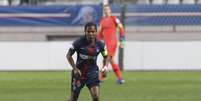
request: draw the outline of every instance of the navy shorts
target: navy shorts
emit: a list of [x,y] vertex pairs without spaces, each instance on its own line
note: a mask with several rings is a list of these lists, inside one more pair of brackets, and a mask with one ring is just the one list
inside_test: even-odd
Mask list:
[[90,90],[91,87],[98,86],[100,85],[99,74],[99,72],[97,71],[92,72],[88,73],[86,77],[84,78],[76,77],[73,73],[72,71],[71,87],[71,91],[76,93],[80,92],[80,90],[86,85]]

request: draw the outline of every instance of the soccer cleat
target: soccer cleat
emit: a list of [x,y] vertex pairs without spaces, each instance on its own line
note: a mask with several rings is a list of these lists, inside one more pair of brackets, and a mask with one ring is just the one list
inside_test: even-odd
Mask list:
[[119,80],[117,80],[117,84],[124,84],[125,82],[125,80],[121,79]]

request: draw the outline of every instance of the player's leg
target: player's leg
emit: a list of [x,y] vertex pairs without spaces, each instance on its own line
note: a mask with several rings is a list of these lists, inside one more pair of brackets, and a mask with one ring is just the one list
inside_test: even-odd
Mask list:
[[79,96],[79,93],[81,92],[71,92],[71,100],[69,101],[77,101]]
[[91,96],[93,100],[94,101],[99,101],[100,91],[100,87],[99,89],[100,83],[99,76],[97,75],[99,75],[98,71],[94,71],[89,74],[91,75],[88,75],[88,77],[86,81],[86,85],[89,89]]
[[[114,44],[106,44],[106,45],[108,56],[112,57],[110,58],[110,60],[111,58],[110,63],[112,66],[113,68],[112,62],[111,63],[113,56],[114,56],[116,51],[117,46],[114,42]],[[106,75],[102,73],[100,73],[100,80],[103,81],[105,79]],[[115,69],[113,69],[113,70],[114,70]],[[116,74],[116,73],[115,72],[115,74]]]
[[93,100],[94,101],[99,101],[100,91],[100,90],[99,86],[94,86],[90,88],[90,93]]
[[81,90],[84,86],[85,85],[85,81],[84,81],[79,78],[75,76],[74,75],[72,71],[71,87],[71,96],[69,101],[77,101]]
[[119,84],[123,84],[125,82],[122,77],[121,71],[118,65],[115,60],[115,56],[117,47],[117,45],[114,45],[110,51],[110,53],[111,57],[112,57],[110,62],[112,66],[112,68],[114,72],[118,79],[117,82]]
[[110,62],[112,66],[112,68],[114,72],[118,79],[117,82],[118,84],[122,84],[125,83],[125,80],[123,80],[122,74],[120,69],[118,65],[115,61],[114,57],[112,57],[111,62]]
[[[80,82],[79,81],[73,84],[73,86],[72,87],[74,87],[71,89],[71,100],[70,101],[77,101],[81,90],[84,87],[84,83]],[[79,83],[78,82],[79,82]],[[80,83],[80,84],[79,84]]]

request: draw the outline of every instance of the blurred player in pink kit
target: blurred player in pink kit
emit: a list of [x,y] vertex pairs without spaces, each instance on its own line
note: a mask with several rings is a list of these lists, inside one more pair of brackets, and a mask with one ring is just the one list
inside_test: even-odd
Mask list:
[[[104,5],[103,7],[105,16],[101,19],[100,25],[100,29],[98,34],[98,38],[103,40],[105,42],[108,54],[111,58],[110,63],[112,66],[114,72],[118,79],[117,82],[119,84],[123,84],[125,81],[122,76],[121,72],[118,65],[115,60],[115,56],[118,45],[118,38],[116,32],[117,34],[117,28],[119,28],[120,34],[120,47],[123,47],[125,42],[125,33],[124,28],[120,21],[119,20],[116,16],[112,16],[111,14],[111,10],[109,5]],[[104,81],[105,75],[100,75],[100,80]]]

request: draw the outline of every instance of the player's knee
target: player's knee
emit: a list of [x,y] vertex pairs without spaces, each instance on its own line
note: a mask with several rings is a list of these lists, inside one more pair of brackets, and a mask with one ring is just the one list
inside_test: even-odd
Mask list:
[[77,101],[77,99],[70,99],[72,100],[68,100],[71,101]]
[[93,101],[99,101],[99,94],[94,94],[92,97]]
[[99,96],[93,96],[93,101],[99,101]]

